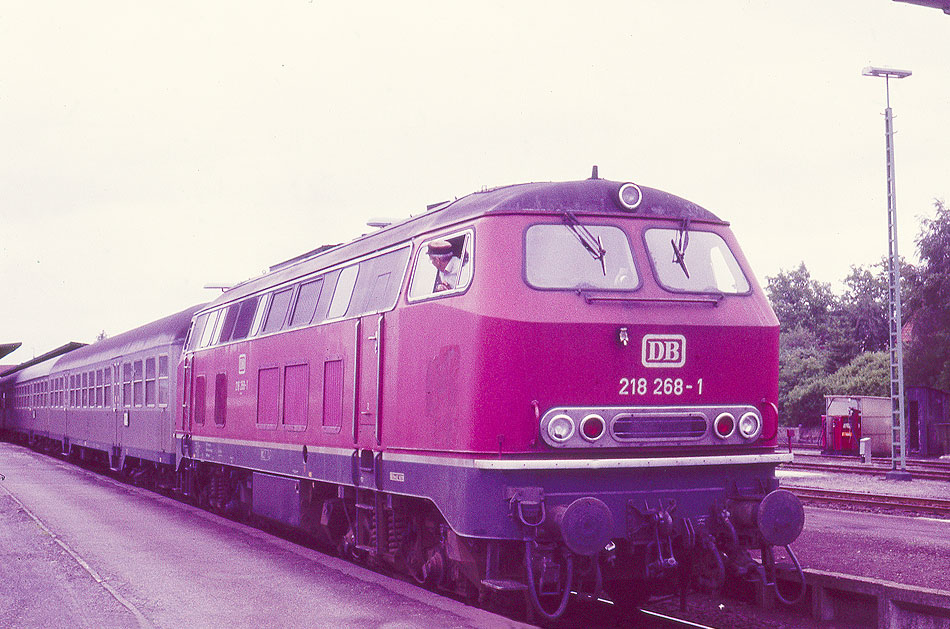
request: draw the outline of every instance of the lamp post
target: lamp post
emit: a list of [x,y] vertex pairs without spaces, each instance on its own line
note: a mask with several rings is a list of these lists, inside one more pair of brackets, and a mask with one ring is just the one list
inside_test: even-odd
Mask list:
[[889,286],[888,299],[889,319],[890,389],[892,405],[892,468],[885,477],[891,480],[911,480],[911,475],[906,468],[906,443],[904,401],[904,378],[903,367],[900,268],[898,245],[893,137],[893,118],[889,98],[889,80],[909,77],[912,71],[873,67],[865,67],[862,74],[866,76],[885,78],[886,96],[885,123],[887,183],[888,241],[888,270]]

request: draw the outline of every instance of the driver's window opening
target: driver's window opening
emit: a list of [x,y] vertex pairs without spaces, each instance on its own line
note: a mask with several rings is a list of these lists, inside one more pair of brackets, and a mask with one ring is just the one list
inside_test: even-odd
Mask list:
[[466,289],[472,279],[471,234],[467,233],[447,238],[440,238],[428,241],[421,246],[417,259],[409,294],[410,300],[436,295],[457,293]]

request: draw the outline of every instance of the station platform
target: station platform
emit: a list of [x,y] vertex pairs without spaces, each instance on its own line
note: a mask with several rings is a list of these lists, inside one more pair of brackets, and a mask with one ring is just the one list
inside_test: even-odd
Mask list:
[[0,627],[96,628],[153,627],[255,627],[372,627],[399,628],[525,626],[412,585],[387,577],[145,490],[129,486],[22,447],[0,442],[0,580]]

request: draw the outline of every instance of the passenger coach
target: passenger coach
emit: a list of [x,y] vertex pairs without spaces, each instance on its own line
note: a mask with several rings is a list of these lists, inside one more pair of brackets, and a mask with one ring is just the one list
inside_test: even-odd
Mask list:
[[74,455],[85,460],[100,461],[117,470],[123,470],[135,477],[159,474],[165,487],[175,486],[174,472],[178,459],[173,431],[178,397],[175,372],[196,306],[186,310],[127,332],[70,351],[5,377],[1,385],[7,392],[4,413],[4,428],[37,448]]

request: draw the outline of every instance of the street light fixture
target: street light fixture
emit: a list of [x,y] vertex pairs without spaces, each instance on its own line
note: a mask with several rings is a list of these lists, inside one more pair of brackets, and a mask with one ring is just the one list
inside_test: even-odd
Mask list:
[[885,475],[888,480],[911,480],[911,475],[906,468],[906,445],[904,399],[904,375],[903,368],[900,264],[898,246],[895,174],[894,170],[893,117],[889,99],[889,79],[899,79],[911,76],[911,71],[879,67],[867,67],[861,72],[865,76],[885,78],[886,98],[885,120],[888,218],[888,266],[889,288],[888,298],[889,318],[890,388],[892,407],[892,469]]
[[912,72],[908,70],[902,70],[890,68],[876,67],[869,66],[863,69],[862,75],[867,76],[891,78],[905,78],[912,75]]

